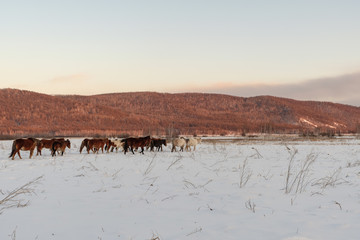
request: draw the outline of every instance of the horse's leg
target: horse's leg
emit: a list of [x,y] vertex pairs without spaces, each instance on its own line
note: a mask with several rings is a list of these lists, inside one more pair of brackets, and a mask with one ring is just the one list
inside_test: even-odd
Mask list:
[[54,155],[55,157],[57,152],[58,156],[60,154],[59,151],[59,145],[57,145],[54,149]]
[[125,143],[124,142],[123,151],[125,155],[128,150],[129,146]]
[[35,150],[31,149],[30,150],[30,154],[29,158],[31,159],[32,155],[33,155],[33,151]]
[[[22,159],[21,155],[20,154],[20,148],[17,152],[20,159]],[[14,155],[15,155],[15,154],[14,153]]]
[[43,148],[43,146],[42,146],[38,148],[37,149],[37,154],[41,154],[39,155],[42,156],[42,152],[41,152]]
[[11,158],[12,156],[12,160],[14,160],[15,155],[17,155],[15,154],[19,152],[16,150],[15,150],[12,155]]

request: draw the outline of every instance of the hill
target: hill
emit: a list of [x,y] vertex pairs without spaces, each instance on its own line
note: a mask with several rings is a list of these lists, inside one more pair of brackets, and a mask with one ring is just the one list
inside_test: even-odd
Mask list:
[[290,99],[268,96],[262,96],[246,98],[217,94],[186,93],[176,94],[148,92],[118,93],[88,96],[68,95],[53,96],[34,92],[12,89],[0,89],[0,135],[4,137],[27,136],[108,136],[131,135],[144,135],[205,134],[209,135],[238,134],[253,132],[280,133],[298,133],[309,132],[322,133],[331,132],[352,133],[359,131],[360,108],[352,106],[327,102],[305,101],[298,101]]

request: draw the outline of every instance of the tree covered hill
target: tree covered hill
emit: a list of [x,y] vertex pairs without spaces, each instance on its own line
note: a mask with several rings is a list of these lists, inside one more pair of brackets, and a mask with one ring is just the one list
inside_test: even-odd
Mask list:
[[88,96],[70,95],[49,95],[28,91],[13,89],[0,89],[0,135],[9,137],[28,136],[84,136],[157,135],[191,134],[206,135],[241,134],[265,132],[272,133],[332,132],[351,133],[358,132],[360,119],[360,108],[352,106],[328,102],[304,101],[268,96],[261,96],[246,98],[217,94],[187,93],[171,94],[167,93],[145,92],[117,93]]

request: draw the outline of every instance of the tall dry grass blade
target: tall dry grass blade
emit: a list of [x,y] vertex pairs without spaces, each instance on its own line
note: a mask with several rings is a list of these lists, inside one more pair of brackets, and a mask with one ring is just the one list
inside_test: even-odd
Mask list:
[[0,200],[0,206],[1,206],[0,210],[0,214],[6,209],[14,207],[24,207],[28,205],[29,201],[28,200],[25,204],[23,199],[18,199],[19,196],[29,194],[29,195],[34,194],[34,189],[31,187],[36,184],[37,184],[40,179],[44,177],[42,175],[15,189],[8,193],[4,198]]

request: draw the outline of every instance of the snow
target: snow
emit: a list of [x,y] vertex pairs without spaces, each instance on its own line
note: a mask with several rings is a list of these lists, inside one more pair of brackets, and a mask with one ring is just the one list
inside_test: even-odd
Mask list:
[[302,122],[306,123],[314,127],[318,127],[319,126],[315,124],[308,120],[304,118],[300,118],[299,121]]
[[[109,153],[99,154],[78,153],[81,139],[71,139],[72,147],[64,156],[51,157],[48,150],[43,149],[43,155],[29,159],[29,152],[21,152],[23,160],[16,157],[13,161],[8,158],[12,141],[0,141],[0,201],[11,191],[41,176],[37,183],[31,185],[32,194],[23,194],[16,197],[26,206],[3,209],[0,215],[0,239],[151,239],[157,237],[161,240],[172,239],[273,239],[296,240],[335,239],[358,239],[360,232],[360,151],[359,140],[352,138],[315,141],[281,141],[204,139],[195,152],[172,153],[170,144],[161,152],[153,152],[145,151],[144,155],[138,154]],[[303,191],[285,193],[286,178],[291,154],[296,152],[289,179],[293,180],[304,162],[312,155],[315,160],[310,166],[302,184]],[[241,173],[245,180],[248,175],[250,179],[240,188]],[[6,205],[2,204],[0,210]]]

